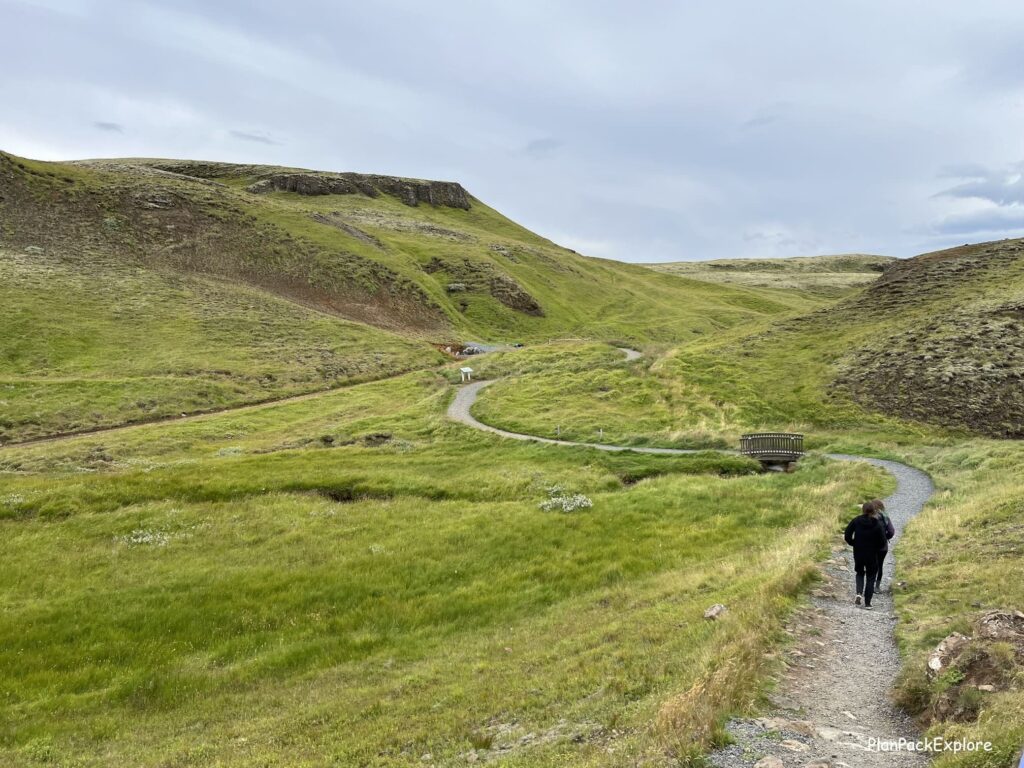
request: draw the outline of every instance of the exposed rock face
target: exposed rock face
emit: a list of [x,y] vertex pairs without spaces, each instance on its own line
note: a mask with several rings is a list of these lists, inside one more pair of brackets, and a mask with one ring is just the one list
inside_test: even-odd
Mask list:
[[248,187],[248,191],[259,194],[274,191],[286,191],[308,196],[337,194],[341,195],[361,193],[371,197],[376,197],[380,194],[375,187],[356,178],[349,178],[349,175],[331,175],[311,173],[280,173],[261,179]]
[[470,208],[469,194],[456,182],[410,180],[385,176],[371,176],[366,178],[382,192],[397,197],[406,205],[415,206],[421,202],[425,202],[435,206],[457,208],[466,210]]
[[544,311],[537,301],[510,276],[500,271],[490,264],[472,261],[467,259],[446,261],[436,257],[421,267],[429,274],[441,273],[455,279],[445,285],[448,293],[460,293],[486,290],[491,296],[512,309],[534,316],[544,316]]
[[262,178],[247,188],[250,192],[258,194],[274,191],[287,191],[310,196],[360,194],[376,197],[383,193],[397,198],[406,205],[416,207],[422,202],[441,207],[448,207],[466,210],[470,209],[470,197],[460,184],[453,182],[414,180],[395,177],[349,173],[334,174],[306,172],[290,173],[276,173]]

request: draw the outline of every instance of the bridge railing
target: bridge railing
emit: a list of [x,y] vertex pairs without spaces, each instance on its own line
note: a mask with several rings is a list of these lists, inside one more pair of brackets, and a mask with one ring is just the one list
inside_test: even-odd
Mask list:
[[804,455],[803,441],[805,437],[801,434],[772,432],[745,434],[741,436],[741,443],[740,452],[744,455],[763,460],[777,460],[794,461]]

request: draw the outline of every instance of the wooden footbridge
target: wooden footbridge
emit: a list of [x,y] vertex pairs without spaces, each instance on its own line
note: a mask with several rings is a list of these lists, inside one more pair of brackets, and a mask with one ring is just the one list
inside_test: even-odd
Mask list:
[[740,454],[759,460],[765,467],[772,469],[791,469],[793,464],[804,455],[803,442],[804,438],[802,434],[768,432],[745,434],[741,436]]

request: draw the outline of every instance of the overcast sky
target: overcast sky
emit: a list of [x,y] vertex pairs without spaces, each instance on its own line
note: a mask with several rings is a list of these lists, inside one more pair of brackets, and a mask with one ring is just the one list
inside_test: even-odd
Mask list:
[[178,0],[171,2],[80,0],[0,0],[0,149],[38,159],[125,156],[162,156],[265,163],[457,180],[484,201],[546,237],[589,254],[636,262],[866,251],[903,256],[951,245],[1024,234],[1024,3],[981,0],[774,2],[479,0],[337,0]]

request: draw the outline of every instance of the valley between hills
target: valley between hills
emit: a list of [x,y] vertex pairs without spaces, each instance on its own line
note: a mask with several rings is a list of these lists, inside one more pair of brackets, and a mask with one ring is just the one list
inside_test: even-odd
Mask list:
[[[1024,629],[986,636],[984,616],[1024,610],[1024,494],[1018,478],[1024,455],[1024,241],[981,243],[900,260],[857,254],[809,259],[643,266],[585,257],[520,227],[455,183],[199,161],[128,159],[47,163],[0,153],[0,585],[0,765],[272,766],[698,766],[737,742],[737,726],[773,711],[816,636],[815,601],[844,599],[838,536],[857,503],[894,492],[895,479],[875,465],[830,459],[840,453],[900,462],[928,473],[936,492],[902,532],[890,599],[895,623],[892,704],[924,735],[992,741],[994,752],[938,755],[934,766],[1007,766],[1024,740]],[[472,409],[474,420],[512,432],[569,442],[696,451],[667,455],[507,440],[447,418],[466,365],[487,381]],[[809,453],[792,473],[763,473],[756,461],[729,453],[742,433],[761,430],[804,432]],[[937,645],[957,632],[965,638],[937,672],[927,665]],[[498,348],[467,362],[448,353],[472,342]],[[715,603],[729,607],[718,621],[703,618]],[[643,353],[627,361],[617,346]]]

